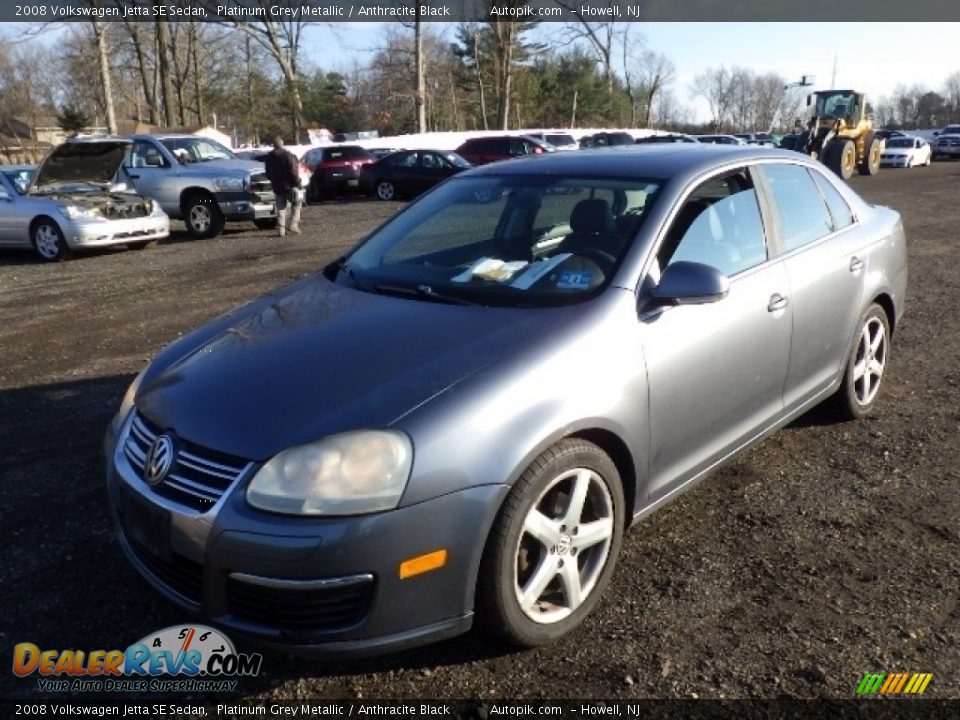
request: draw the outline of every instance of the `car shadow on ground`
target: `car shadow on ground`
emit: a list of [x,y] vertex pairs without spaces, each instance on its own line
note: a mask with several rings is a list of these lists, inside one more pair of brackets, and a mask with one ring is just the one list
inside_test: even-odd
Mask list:
[[[19,593],[22,601],[11,603],[5,615],[7,629],[0,634],[9,643],[31,642],[45,648],[124,648],[158,629],[188,622],[207,622],[172,605],[148,585],[128,563],[116,542],[105,489],[103,450],[104,433],[134,375],[128,374],[0,390],[0,417],[12,419],[0,436],[0,521],[5,529],[5,558],[0,564],[0,584]],[[307,660],[264,647],[227,630],[241,652],[259,652],[264,655],[263,676],[242,680],[242,692],[262,692],[285,681],[306,677],[340,677],[468,663],[514,652],[474,632],[447,642],[372,659],[340,660]],[[35,684],[9,675],[0,680],[0,691],[5,697],[30,692]],[[352,697],[350,689],[331,680],[330,696]]]

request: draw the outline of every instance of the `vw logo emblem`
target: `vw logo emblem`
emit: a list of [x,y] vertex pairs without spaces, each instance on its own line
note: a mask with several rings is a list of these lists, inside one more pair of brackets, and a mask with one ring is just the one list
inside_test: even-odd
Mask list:
[[159,485],[165,478],[173,465],[174,457],[174,446],[172,438],[168,435],[160,435],[151,444],[146,455],[144,467],[144,479],[151,486]]

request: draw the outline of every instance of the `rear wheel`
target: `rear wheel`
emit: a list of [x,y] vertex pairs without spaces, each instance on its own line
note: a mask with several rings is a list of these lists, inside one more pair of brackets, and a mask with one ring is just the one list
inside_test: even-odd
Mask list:
[[849,356],[842,383],[832,401],[839,415],[847,419],[860,419],[873,411],[889,356],[889,344],[890,336],[889,321],[885,311],[879,304],[872,304],[858,322],[858,333]]
[[879,139],[870,137],[866,143],[865,154],[857,168],[861,175],[875,175],[879,172],[882,149],[882,144]]
[[58,262],[69,252],[62,232],[56,222],[49,218],[44,217],[35,220],[30,229],[30,237],[32,246],[39,259],[45,262]]
[[612,574],[623,534],[624,498],[618,471],[608,456],[597,446],[582,439],[566,439],[544,452],[523,474],[509,494],[488,539],[480,569],[477,592],[479,619],[484,629],[514,644],[530,647],[552,641],[574,630],[594,608]]

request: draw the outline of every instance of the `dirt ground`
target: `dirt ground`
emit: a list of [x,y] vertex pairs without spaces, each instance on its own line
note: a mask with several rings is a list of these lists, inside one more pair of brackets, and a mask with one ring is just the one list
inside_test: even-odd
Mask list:
[[[909,240],[910,284],[906,316],[896,335],[878,413],[862,422],[838,424],[814,410],[627,533],[615,578],[603,602],[578,633],[551,647],[521,653],[494,644],[475,633],[437,645],[373,660],[330,662],[306,661],[238,642],[242,651],[263,651],[264,673],[242,684],[242,697],[497,698],[851,697],[863,672],[932,672],[926,696],[960,698],[960,241],[960,163],[939,163],[929,168],[883,171],[876,178],[854,178],[851,184],[869,200],[901,211]],[[0,254],[0,525],[3,529],[0,698],[36,698],[35,680],[18,680],[9,672],[13,644],[28,641],[45,648],[121,648],[152,631],[190,619],[149,588],[124,559],[113,537],[107,510],[101,458],[103,431],[132,377],[154,353],[177,336],[226,310],[313,271],[396,210],[400,204],[357,200],[330,202],[306,208],[304,236],[279,239],[243,225],[214,240],[191,241],[181,232],[147,251],[111,250],[53,265],[38,264],[26,253]]]

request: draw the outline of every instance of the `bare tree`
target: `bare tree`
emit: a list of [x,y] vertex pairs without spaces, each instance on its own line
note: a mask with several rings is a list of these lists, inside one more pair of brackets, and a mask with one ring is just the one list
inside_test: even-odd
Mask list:
[[694,94],[703,98],[708,104],[712,117],[711,123],[714,130],[718,130],[729,117],[733,95],[733,73],[725,67],[721,66],[720,68],[711,68],[695,76],[692,88]]
[[[556,0],[558,5],[566,9],[576,18],[575,22],[565,24],[568,31],[573,38],[585,41],[596,56],[602,68],[608,94],[613,95],[614,81],[613,65],[616,39],[620,36],[626,53],[627,38],[631,24],[623,24],[623,30],[618,30],[619,22],[594,22],[587,20],[583,13],[584,5],[573,0]],[[598,7],[612,8],[617,4],[614,0],[605,0]],[[599,5],[595,2],[590,9],[595,9]]]
[[[302,34],[310,22],[301,20],[291,20],[277,21],[271,19],[271,11],[277,7],[298,7],[302,4],[296,0],[256,0],[256,4],[262,11],[263,20],[253,22],[237,19],[224,21],[252,39],[267,51],[280,68],[291,106],[290,110],[294,136],[299,138],[303,125],[303,103],[299,85],[298,66]],[[251,3],[238,0],[193,0],[206,8],[214,15],[218,8],[227,8],[240,6],[249,7]]]

